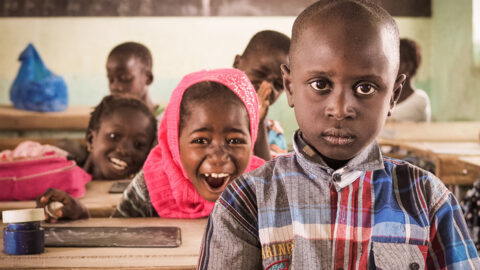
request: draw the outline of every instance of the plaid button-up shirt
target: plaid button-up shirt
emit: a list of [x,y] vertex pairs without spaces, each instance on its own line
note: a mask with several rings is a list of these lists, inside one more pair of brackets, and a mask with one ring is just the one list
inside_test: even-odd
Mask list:
[[327,166],[319,155],[301,137],[298,131],[294,140],[294,153],[276,158],[260,168],[244,175],[230,184],[217,202],[207,224],[199,264],[200,269],[398,269],[480,269],[480,263],[477,252],[467,231],[460,207],[452,194],[438,178],[428,172],[403,161],[382,157],[377,142],[370,145],[360,154],[351,160],[342,168],[335,171]]

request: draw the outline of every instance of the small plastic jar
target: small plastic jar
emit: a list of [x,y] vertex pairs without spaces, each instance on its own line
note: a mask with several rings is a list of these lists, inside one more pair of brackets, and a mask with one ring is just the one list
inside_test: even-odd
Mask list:
[[44,230],[40,225],[40,221],[44,220],[44,212],[43,208],[37,208],[33,209],[11,210],[2,212],[2,217],[3,223],[7,223],[7,225],[3,231],[4,253],[12,255],[37,254],[44,252]]

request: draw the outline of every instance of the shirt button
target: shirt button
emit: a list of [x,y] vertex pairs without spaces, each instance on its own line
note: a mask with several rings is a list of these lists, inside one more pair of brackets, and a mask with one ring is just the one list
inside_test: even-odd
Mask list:
[[414,262],[410,264],[409,267],[410,270],[418,270],[420,267],[418,263],[416,262]]
[[341,175],[339,174],[334,174],[333,177],[333,181],[337,182],[341,181]]

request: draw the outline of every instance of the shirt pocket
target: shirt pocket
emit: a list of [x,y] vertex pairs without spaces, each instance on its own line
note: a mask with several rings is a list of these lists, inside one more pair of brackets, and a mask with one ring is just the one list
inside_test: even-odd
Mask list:
[[424,245],[418,245],[402,243],[392,243],[372,242],[372,247],[375,266],[378,269],[405,269],[414,270],[425,269],[425,263],[428,250],[428,247]]

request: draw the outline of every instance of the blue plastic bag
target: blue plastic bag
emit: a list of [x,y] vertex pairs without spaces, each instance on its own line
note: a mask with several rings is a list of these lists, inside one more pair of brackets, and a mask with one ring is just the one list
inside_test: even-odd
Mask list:
[[68,94],[67,87],[62,77],[54,74],[46,67],[35,48],[32,44],[29,44],[25,50],[21,54],[19,59],[22,63],[18,73],[10,89],[10,98],[14,106],[19,109],[43,112],[53,112],[64,111],[68,106]]

